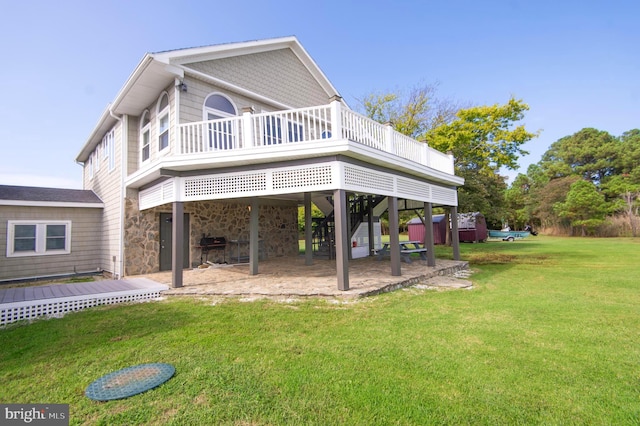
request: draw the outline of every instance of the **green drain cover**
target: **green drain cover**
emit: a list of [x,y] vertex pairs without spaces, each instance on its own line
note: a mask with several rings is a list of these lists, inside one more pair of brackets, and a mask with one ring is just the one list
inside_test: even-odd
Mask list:
[[148,390],[158,386],[165,382],[173,376],[175,369],[172,365],[164,363],[152,363],[150,364],[143,364],[122,369],[104,376],[91,383],[85,390],[85,395],[92,400],[103,401],[126,398]]

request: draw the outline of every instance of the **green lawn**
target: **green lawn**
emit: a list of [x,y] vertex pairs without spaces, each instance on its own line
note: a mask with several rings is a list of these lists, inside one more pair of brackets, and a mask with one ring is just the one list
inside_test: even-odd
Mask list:
[[[463,257],[472,263],[474,289],[449,291],[415,290],[398,291],[352,303],[338,304],[316,299],[293,303],[229,301],[215,304],[202,298],[177,298],[159,302],[97,308],[51,320],[0,328],[0,402],[7,403],[70,403],[71,424],[275,425],[470,424],[590,424],[639,425],[640,416],[640,239],[608,239],[552,238],[538,236],[519,241],[461,245]],[[102,403],[89,400],[82,394],[90,382],[117,369],[148,362],[167,362],[176,366],[176,375],[160,387],[127,399]],[[438,247],[438,256],[450,257],[450,249]]]

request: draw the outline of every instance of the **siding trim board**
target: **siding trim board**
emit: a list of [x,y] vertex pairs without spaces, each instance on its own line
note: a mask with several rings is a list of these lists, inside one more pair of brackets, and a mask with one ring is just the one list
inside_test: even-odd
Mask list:
[[104,203],[85,203],[63,202],[34,201],[13,200],[0,200],[0,205],[9,206],[17,206],[40,207],[58,207],[81,208],[96,208],[100,209],[104,208]]

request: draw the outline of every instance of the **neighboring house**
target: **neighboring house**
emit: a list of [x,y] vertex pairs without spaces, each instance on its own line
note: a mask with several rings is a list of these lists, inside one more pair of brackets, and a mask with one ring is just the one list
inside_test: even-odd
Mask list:
[[[435,204],[456,209],[458,188],[464,180],[454,175],[453,158],[351,111],[342,101],[337,91],[294,36],[274,39],[193,48],[146,54],[101,117],[75,160],[83,164],[83,188],[94,191],[104,202],[102,231],[98,237],[103,241],[99,267],[118,276],[173,270],[173,286],[182,286],[182,267],[192,267],[201,263],[200,239],[204,236],[249,242],[243,249],[250,260],[250,274],[258,273],[258,252],[267,256],[298,256],[297,208],[304,204],[311,225],[310,206],[312,200],[328,217],[318,229],[325,229],[322,237],[306,232],[307,247],[329,245],[336,248],[329,254],[337,260],[338,288],[347,289],[351,240],[357,203],[360,223],[388,208],[392,217],[397,216],[397,201],[405,199],[420,207]],[[311,250],[307,251],[306,262],[312,264]]]
[[102,271],[104,264],[101,233],[104,204],[93,191],[0,185],[0,282],[21,279],[32,279]]

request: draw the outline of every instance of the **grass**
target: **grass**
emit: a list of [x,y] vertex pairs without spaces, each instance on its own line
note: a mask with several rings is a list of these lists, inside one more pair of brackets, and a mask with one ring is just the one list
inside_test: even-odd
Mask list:
[[[639,239],[579,239],[535,237],[513,243],[462,244],[463,257],[472,263],[474,290],[468,291],[403,290],[352,303],[338,304],[316,299],[292,303],[227,301],[217,304],[208,299],[174,298],[162,302],[95,308],[56,319],[12,326],[0,331],[0,401],[16,403],[70,403],[71,424],[173,424],[177,425],[356,424],[638,424],[640,420],[640,290]],[[146,362],[168,362],[176,367],[176,376],[158,388],[123,400],[100,403],[89,400],[82,393],[91,381],[118,369]],[[450,257],[450,250],[438,246],[438,257]]]

